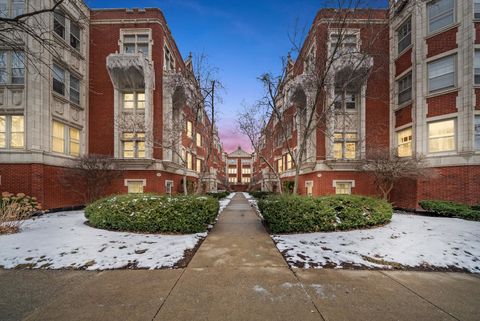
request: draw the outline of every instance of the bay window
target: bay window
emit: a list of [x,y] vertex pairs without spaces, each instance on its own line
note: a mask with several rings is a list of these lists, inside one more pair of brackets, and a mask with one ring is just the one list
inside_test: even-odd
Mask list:
[[456,60],[454,54],[428,63],[428,89],[430,93],[450,88],[454,88],[456,84],[455,79],[455,62]]
[[399,131],[396,133],[397,137],[397,153],[399,157],[407,157],[412,156],[412,129],[411,127]]
[[428,152],[433,153],[451,151],[455,150],[455,120],[452,119],[448,120],[432,122],[428,124]]
[[452,25],[455,21],[455,0],[435,0],[431,1],[427,4],[428,26],[428,32],[432,33],[450,25]]
[[24,115],[0,115],[0,148],[5,149],[20,149],[25,147],[25,140]]

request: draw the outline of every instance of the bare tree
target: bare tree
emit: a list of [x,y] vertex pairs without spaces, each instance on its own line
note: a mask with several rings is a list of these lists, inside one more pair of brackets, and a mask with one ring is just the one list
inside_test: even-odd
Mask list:
[[[293,193],[297,194],[299,178],[302,169],[315,166],[317,156],[327,157],[329,155],[317,155],[315,148],[316,132],[321,132],[327,140],[333,143],[336,133],[341,133],[345,138],[348,128],[354,127],[355,121],[345,106],[345,92],[354,92],[360,95],[366,95],[360,90],[371,74],[381,69],[388,70],[388,54],[384,53],[383,57],[378,57],[378,52],[375,48],[383,35],[388,34],[387,15],[383,25],[377,24],[376,10],[360,9],[364,21],[360,25],[352,19],[364,2],[360,0],[338,2],[337,9],[324,9],[321,17],[322,25],[315,23],[306,38],[296,29],[291,36],[292,51],[297,57],[295,62],[291,60],[290,55],[283,62],[282,74],[277,76],[267,72],[259,77],[264,89],[264,94],[257,104],[265,107],[266,114],[273,122],[273,127],[278,145],[289,155],[294,173],[294,182]],[[359,154],[362,139],[357,139],[356,157],[360,158],[364,156]],[[352,34],[351,29],[360,29],[362,36],[360,45],[360,34]],[[381,97],[369,97],[388,101],[388,92]],[[374,58],[383,62],[374,65]],[[292,139],[292,131],[296,132],[296,139]],[[341,154],[346,155],[345,146]]]
[[265,148],[266,141],[266,137],[271,137],[267,123],[268,119],[266,118],[267,113],[261,104],[255,104],[253,105],[244,105],[242,111],[237,114],[238,120],[237,126],[240,133],[246,136],[249,140],[256,156],[263,163],[267,166],[269,170],[274,176],[277,182],[280,194],[282,192],[282,187],[280,174],[275,167],[271,160],[271,149]]
[[435,171],[427,167],[428,163],[426,159],[423,155],[415,155],[408,157],[400,157],[396,149],[380,149],[370,152],[368,159],[364,159],[360,164],[359,169],[369,173],[373,176],[375,184],[379,190],[383,199],[388,200],[391,192],[394,187],[395,183],[402,179],[413,179],[411,180],[431,178],[435,176]]
[[113,160],[108,156],[91,154],[82,156],[77,160],[75,160],[75,165],[69,168],[65,168],[59,177],[59,183],[70,192],[74,193],[81,196],[86,204],[96,200],[105,194],[107,189],[116,178],[120,175],[119,171],[113,169]]

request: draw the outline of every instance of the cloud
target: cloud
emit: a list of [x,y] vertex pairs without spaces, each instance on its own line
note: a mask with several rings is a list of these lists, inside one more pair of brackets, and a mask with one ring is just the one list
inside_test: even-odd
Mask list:
[[230,119],[224,119],[219,122],[219,133],[220,139],[223,144],[224,150],[229,153],[235,150],[240,146],[247,152],[252,152],[253,150],[248,138],[240,133],[236,130],[236,123],[234,119],[228,118]]

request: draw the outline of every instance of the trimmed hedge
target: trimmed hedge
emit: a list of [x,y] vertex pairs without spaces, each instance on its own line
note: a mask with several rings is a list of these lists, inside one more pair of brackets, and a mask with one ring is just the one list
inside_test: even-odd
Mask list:
[[207,195],[213,197],[217,199],[222,199],[228,196],[229,194],[229,192],[225,191],[220,191],[218,192],[211,192],[207,193]]
[[461,204],[449,201],[435,200],[424,200],[419,202],[419,205],[424,209],[437,215],[447,217],[454,217],[463,218],[463,219],[480,221],[480,208],[477,206],[473,206],[471,207],[465,204]]
[[248,193],[256,199],[264,199],[268,197],[268,196],[275,195],[275,193],[274,192],[264,191],[252,191]]
[[282,195],[280,196],[271,196],[265,199],[259,200],[258,206],[264,218],[266,224],[272,233],[293,233],[326,231],[345,230],[363,228],[388,223],[391,219],[393,212],[392,206],[388,202],[378,199],[369,197],[353,195],[344,195],[320,197],[316,198],[303,196],[289,195]]
[[91,225],[98,228],[122,231],[157,233],[194,233],[203,232],[207,230],[208,225],[214,222],[219,210],[219,204],[217,200],[211,197],[205,196],[162,196],[154,194],[127,194],[123,195],[112,196],[98,200],[85,208],[85,215]]

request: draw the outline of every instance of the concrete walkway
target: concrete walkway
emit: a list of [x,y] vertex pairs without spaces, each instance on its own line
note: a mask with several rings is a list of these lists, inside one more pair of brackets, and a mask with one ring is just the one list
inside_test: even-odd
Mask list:
[[277,321],[338,320],[478,320],[480,313],[480,280],[477,276],[457,273],[361,271],[347,270],[290,270],[257,217],[242,194],[238,193],[220,216],[219,221],[198,250],[186,269],[149,271],[141,270],[124,270],[97,272],[75,271],[12,271],[0,270],[0,320],[204,320],[273,320]]

